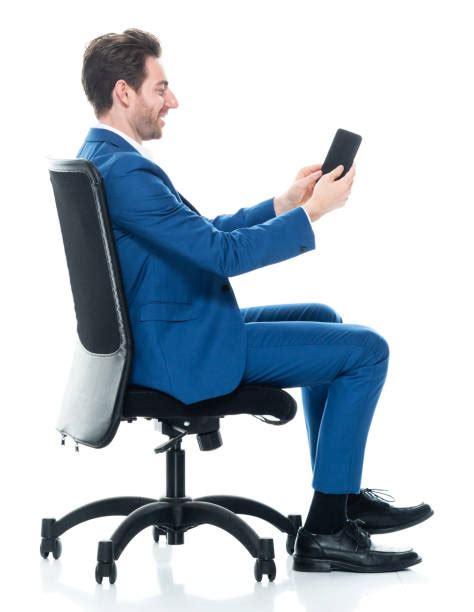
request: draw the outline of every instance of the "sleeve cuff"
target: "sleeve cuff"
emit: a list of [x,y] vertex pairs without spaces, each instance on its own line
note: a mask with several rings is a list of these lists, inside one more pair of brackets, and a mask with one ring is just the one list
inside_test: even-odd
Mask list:
[[308,212],[307,211],[304,207],[302,207],[304,212],[305,212],[306,215],[310,224],[312,225],[312,222]]

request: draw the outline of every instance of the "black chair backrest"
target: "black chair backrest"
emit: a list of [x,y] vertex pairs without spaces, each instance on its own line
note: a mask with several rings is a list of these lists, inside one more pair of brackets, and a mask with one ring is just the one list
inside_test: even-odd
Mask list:
[[77,322],[77,341],[69,377],[64,394],[57,429],[64,435],[70,436],[77,442],[96,448],[100,448],[110,443],[115,435],[121,419],[123,401],[129,374],[133,347],[118,258],[116,252],[106,201],[103,180],[96,167],[86,159],[48,159],[50,178],[53,188],[67,262]]

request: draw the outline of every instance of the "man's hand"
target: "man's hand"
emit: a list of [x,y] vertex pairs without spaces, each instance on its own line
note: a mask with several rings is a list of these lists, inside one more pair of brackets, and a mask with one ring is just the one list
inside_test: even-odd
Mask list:
[[353,182],[355,174],[355,162],[351,167],[344,177],[340,178],[344,170],[343,164],[331,171],[325,174],[317,183],[314,188],[312,195],[304,205],[303,207],[308,213],[312,222],[318,219],[323,215],[337,208],[344,206],[351,192]]
[[322,174],[321,168],[323,164],[313,164],[302,168],[297,174],[291,187],[281,195],[274,198],[274,207],[277,216],[307,202],[312,195],[315,184]]

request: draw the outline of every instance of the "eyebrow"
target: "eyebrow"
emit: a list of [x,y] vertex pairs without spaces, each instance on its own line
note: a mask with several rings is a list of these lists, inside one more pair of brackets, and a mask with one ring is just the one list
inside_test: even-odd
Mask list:
[[166,86],[168,86],[168,82],[167,80],[163,80],[158,82],[154,85],[157,86],[163,84]]

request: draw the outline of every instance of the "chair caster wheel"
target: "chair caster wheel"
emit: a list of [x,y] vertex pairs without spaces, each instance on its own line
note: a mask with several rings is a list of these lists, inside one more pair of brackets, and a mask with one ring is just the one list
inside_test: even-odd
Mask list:
[[114,546],[112,540],[108,540],[104,541],[100,541],[98,546],[97,563],[95,573],[96,582],[101,584],[104,577],[109,577],[110,584],[114,584],[116,580],[117,570],[114,558]]
[[111,563],[98,562],[95,569],[95,578],[97,583],[102,584],[103,577],[109,577],[110,584],[114,584],[117,576],[117,571],[116,564],[113,560]]
[[292,535],[288,535],[286,541],[286,548],[287,552],[289,555],[293,555],[294,551],[296,536]]
[[276,574],[276,567],[275,563],[273,559],[267,560],[258,558],[255,562],[254,569],[254,573],[255,579],[260,583],[263,575],[267,573],[269,581],[274,581]]
[[48,558],[50,552],[52,552],[53,558],[58,559],[61,555],[62,550],[62,546],[61,542],[59,538],[45,538],[43,537],[41,541],[40,548],[40,554],[44,559]]
[[156,525],[154,525],[153,528],[153,537],[154,541],[158,543],[160,535],[162,535],[166,536],[166,534],[167,532],[163,529]]

